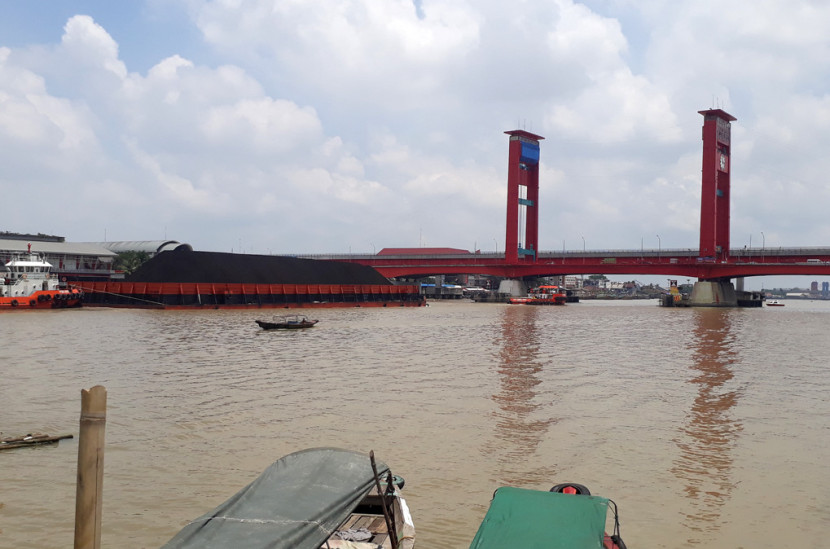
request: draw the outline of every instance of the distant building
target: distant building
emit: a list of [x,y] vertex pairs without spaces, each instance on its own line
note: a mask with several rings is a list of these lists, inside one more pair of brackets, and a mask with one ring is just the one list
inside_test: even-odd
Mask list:
[[0,261],[7,263],[15,255],[31,252],[41,254],[52,266],[53,272],[67,281],[90,280],[107,280],[120,277],[113,267],[119,253],[128,251],[145,252],[152,256],[163,251],[185,248],[192,250],[190,245],[170,240],[158,241],[85,242],[67,242],[64,236],[0,232]]
[[150,240],[148,241],[116,241],[88,243],[100,246],[109,250],[117,254],[127,252],[142,252],[146,253],[151,257],[164,251],[173,251],[180,250],[193,251],[191,244],[183,244],[173,240]]
[[52,271],[63,279],[70,280],[106,280],[111,278],[113,274],[113,263],[118,254],[98,245],[89,243],[69,243],[61,236],[39,234],[35,235],[31,234],[9,233],[0,233],[0,261],[7,263],[13,256],[27,253],[29,251],[42,255],[52,266]]

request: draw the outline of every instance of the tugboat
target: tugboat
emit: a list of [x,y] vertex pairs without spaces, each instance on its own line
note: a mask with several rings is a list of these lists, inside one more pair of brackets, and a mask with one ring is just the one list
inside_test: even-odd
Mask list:
[[510,298],[509,303],[514,304],[539,305],[565,305],[567,298],[565,291],[558,286],[552,285],[543,285],[538,287],[530,289],[527,297],[520,297]]
[[28,253],[14,256],[4,265],[0,265],[0,309],[46,309],[76,307],[81,306],[82,292],[76,289],[61,289],[58,277],[51,273],[52,265],[41,256],[31,251],[31,244],[28,245]]

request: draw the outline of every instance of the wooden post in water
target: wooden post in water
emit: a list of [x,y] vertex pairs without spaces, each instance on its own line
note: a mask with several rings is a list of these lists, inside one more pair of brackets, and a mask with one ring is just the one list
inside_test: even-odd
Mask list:
[[76,497],[76,507],[74,549],[100,549],[101,544],[102,493],[103,487],[104,453],[106,414],[106,388],[99,385],[88,390],[82,390],[82,406],[80,422]]

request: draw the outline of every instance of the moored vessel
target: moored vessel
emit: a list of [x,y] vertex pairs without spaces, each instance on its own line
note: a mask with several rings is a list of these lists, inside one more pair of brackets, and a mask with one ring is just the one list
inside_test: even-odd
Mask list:
[[510,298],[509,303],[514,304],[541,305],[564,305],[567,300],[567,296],[565,290],[555,285],[542,285],[529,290],[527,297],[520,297]]
[[387,465],[374,459],[373,451],[367,457],[361,453],[335,448],[312,448],[287,455],[272,464],[253,482],[213,510],[191,521],[161,549],[199,549],[231,547],[241,549],[413,549],[415,542],[415,529],[407,504],[401,495],[402,479],[393,475]]
[[346,307],[416,307],[425,305],[417,285],[395,285],[370,267],[357,264],[286,257],[187,251],[165,251],[150,259],[124,281],[95,281],[78,283],[84,293],[84,306],[178,309],[317,308]]
[[[507,547],[545,547],[551,549],[627,549],[619,533],[619,519],[616,504],[610,499],[591,495],[589,490],[581,484],[565,483],[554,486],[549,492],[512,487],[501,487],[495,491],[488,510],[471,544],[469,549],[501,549]],[[613,514],[611,534],[606,533],[607,514],[610,508]]]
[[25,309],[49,309],[81,306],[82,292],[77,289],[62,288],[58,277],[51,272],[53,266],[40,255],[32,252],[29,244],[27,253],[12,256],[11,260],[2,265],[0,275],[2,279],[0,286],[0,309],[20,310]]

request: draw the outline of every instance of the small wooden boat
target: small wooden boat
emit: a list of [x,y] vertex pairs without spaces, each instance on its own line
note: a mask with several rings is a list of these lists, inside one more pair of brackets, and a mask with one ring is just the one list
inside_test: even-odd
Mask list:
[[[496,490],[487,512],[469,549],[502,549],[506,547],[544,547],[548,549],[627,549],[619,534],[619,523],[616,504],[607,498],[592,496],[586,487],[578,484],[568,483],[554,486],[549,492],[511,487],[501,487]],[[613,529],[611,535],[606,534],[607,510],[613,508]]]
[[358,549],[412,549],[414,545],[414,526],[405,501],[388,466],[375,460],[373,456],[335,448],[313,448],[289,454],[269,466],[257,479],[212,511],[192,521],[167,543],[161,549],[329,549],[341,548]]
[[256,323],[262,328],[266,330],[281,329],[302,329],[312,327],[318,323],[318,320],[309,320],[305,315],[287,315],[285,316],[276,316],[270,321],[260,320],[256,320]]

